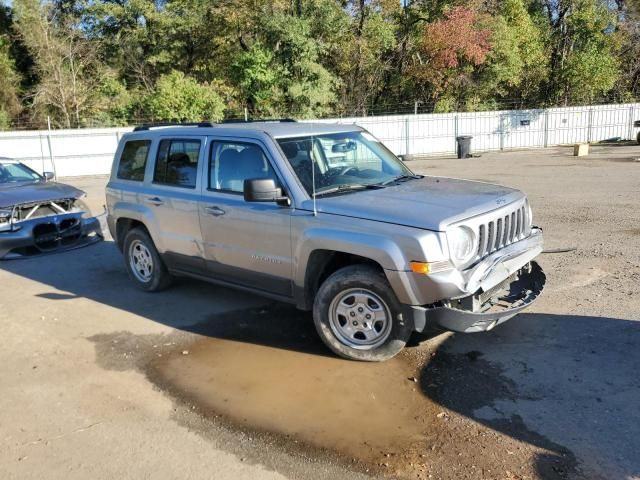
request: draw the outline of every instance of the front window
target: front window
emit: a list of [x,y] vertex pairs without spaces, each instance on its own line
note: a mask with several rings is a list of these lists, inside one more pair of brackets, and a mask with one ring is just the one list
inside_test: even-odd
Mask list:
[[37,173],[26,166],[19,163],[0,163],[0,184],[24,182],[32,182],[41,181],[42,177]]
[[316,194],[343,191],[360,187],[365,188],[388,183],[399,177],[414,175],[401,161],[373,136],[366,132],[350,132],[291,138],[282,138],[277,141],[307,192],[312,196],[314,182]]
[[232,141],[228,142],[216,142],[212,145],[209,169],[209,189],[240,194],[244,191],[244,180],[269,178],[278,180],[263,150],[256,144]]

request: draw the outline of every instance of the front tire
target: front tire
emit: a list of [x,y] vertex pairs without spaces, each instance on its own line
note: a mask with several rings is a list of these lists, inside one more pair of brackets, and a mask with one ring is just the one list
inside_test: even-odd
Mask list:
[[313,316],[316,329],[323,342],[336,354],[346,359],[375,362],[388,360],[400,352],[404,347],[412,334],[413,326],[410,321],[403,316],[401,306],[383,274],[376,268],[366,265],[354,265],[340,269],[327,278],[321,286],[314,301]]
[[137,287],[144,291],[151,292],[159,291],[167,288],[172,283],[172,278],[160,256],[152,240],[146,231],[140,228],[133,228],[125,236],[123,249],[125,260],[125,266],[130,277],[134,282]]

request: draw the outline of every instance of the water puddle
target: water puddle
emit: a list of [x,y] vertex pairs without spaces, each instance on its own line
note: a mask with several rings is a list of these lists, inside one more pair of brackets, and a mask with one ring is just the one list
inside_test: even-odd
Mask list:
[[400,357],[381,364],[369,364],[345,361],[336,358],[217,338],[205,338],[191,345],[188,351],[156,363],[158,381],[170,385],[200,406],[223,415],[242,425],[294,437],[314,446],[331,449],[350,457],[375,457],[400,450],[423,439],[424,419],[435,406],[426,400],[412,376],[412,370]]
[[[286,306],[273,305],[262,308],[242,310],[211,316],[208,320],[168,335],[132,335],[125,331],[90,338],[96,343],[97,361],[105,368],[115,370],[140,369],[160,388],[201,418],[242,431],[262,442],[308,458],[327,454],[331,462],[335,459],[371,473],[380,471],[400,478],[422,479],[427,478],[455,479],[464,477],[513,478],[503,474],[517,470],[521,478],[567,478],[563,475],[573,469],[574,459],[561,448],[530,431],[516,418],[476,418],[475,412],[489,409],[500,398],[515,400],[518,390],[502,373],[500,368],[483,359],[481,352],[471,351],[461,354],[446,353],[442,348],[456,337],[437,335],[419,345],[408,348],[395,358],[383,363],[365,363],[342,360],[330,354],[318,338],[308,315]],[[208,429],[206,421],[196,428]]]

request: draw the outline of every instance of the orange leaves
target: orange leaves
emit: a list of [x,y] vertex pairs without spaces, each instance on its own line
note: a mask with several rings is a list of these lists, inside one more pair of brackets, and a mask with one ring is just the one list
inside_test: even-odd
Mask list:
[[444,18],[426,25],[424,31],[420,54],[420,64],[414,70],[414,76],[433,84],[435,90],[440,90],[446,87],[451,78],[459,74],[459,69],[466,66],[478,66],[484,63],[491,48],[491,30],[481,27],[486,20],[485,16],[467,7],[459,6],[452,8],[446,12]]

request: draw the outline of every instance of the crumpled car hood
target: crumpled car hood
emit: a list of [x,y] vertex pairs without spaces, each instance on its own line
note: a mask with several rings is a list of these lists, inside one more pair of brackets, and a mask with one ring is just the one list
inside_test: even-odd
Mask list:
[[0,208],[12,207],[20,204],[42,202],[53,201],[68,198],[80,198],[84,193],[83,191],[71,186],[55,182],[38,182],[34,183],[22,183],[0,184]]
[[[410,180],[397,185],[391,185],[386,188],[358,191],[330,197],[321,197],[317,199],[317,208],[319,212],[396,224],[436,231],[444,231],[447,225],[495,210],[525,197],[521,191],[503,186],[481,182],[443,177],[428,176],[421,179]],[[312,201],[308,200],[303,203],[303,209],[313,210]]]

